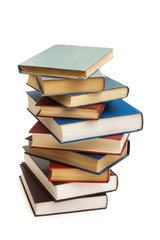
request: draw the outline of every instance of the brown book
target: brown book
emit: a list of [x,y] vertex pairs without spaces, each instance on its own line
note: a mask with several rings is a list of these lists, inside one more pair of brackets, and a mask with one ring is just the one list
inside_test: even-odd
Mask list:
[[76,108],[71,108],[69,109],[55,102],[55,101],[48,97],[43,97],[37,102],[36,106],[40,106],[40,110],[36,116],[41,117],[51,117],[66,118],[81,119],[85,119],[90,120],[88,119],[98,120],[100,117],[104,109],[105,105],[105,103],[94,104]]
[[28,199],[31,207],[35,216],[39,216],[50,215],[54,214],[67,213],[83,211],[101,209],[105,209],[107,206],[108,201],[107,199],[107,195],[105,194],[101,194],[92,196],[80,197],[75,199],[62,201],[58,202],[55,202],[42,187],[29,171],[22,165],[21,164],[22,174],[20,177],[22,184]]

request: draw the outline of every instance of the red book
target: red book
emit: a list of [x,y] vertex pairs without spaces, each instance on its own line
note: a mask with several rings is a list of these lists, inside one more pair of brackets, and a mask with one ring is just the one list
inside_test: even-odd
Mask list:
[[95,174],[85,171],[80,170],[80,169],[68,166],[50,161],[49,164],[50,173],[49,176],[48,180],[52,182],[102,182],[108,182],[110,178],[110,170],[108,170],[99,175]]
[[42,97],[35,105],[40,107],[40,110],[37,115],[39,117],[53,117],[64,118],[83,119],[87,119],[87,120],[91,119],[95,120],[99,119],[104,109],[105,105],[105,103],[101,103],[92,105],[84,106],[76,108],[66,108],[59,104],[55,102],[55,101],[48,97]]
[[101,154],[116,154],[121,155],[123,151],[126,142],[127,142],[129,135],[129,133],[117,135],[108,136],[104,137],[96,138],[85,140],[61,144],[49,133],[47,129],[40,124],[40,122],[38,122],[30,129],[29,133],[32,133],[32,147],[45,148],[52,149],[71,150],[77,152],[89,152]]

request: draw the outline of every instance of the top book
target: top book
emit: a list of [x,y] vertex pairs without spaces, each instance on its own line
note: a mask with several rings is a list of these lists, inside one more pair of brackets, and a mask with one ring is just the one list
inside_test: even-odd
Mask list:
[[40,75],[55,76],[59,77],[76,78],[85,79],[87,78],[98,69],[113,57],[113,48],[90,47],[84,46],[62,45],[55,45],[38,54],[27,60],[19,65],[18,64],[19,72],[22,73]]

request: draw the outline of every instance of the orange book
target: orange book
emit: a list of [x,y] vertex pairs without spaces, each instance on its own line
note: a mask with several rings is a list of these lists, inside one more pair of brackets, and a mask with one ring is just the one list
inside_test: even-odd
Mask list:
[[87,120],[91,119],[95,120],[99,119],[104,109],[105,105],[105,103],[102,103],[84,106],[76,108],[67,108],[55,102],[55,101],[48,97],[42,97],[35,105],[40,107],[40,110],[36,116],[41,117],[53,117],[64,118],[83,119],[87,119]]
[[109,182],[110,178],[110,171],[109,169],[101,174],[95,174],[85,171],[83,171],[77,168],[75,168],[50,161],[49,164],[50,173],[49,176],[48,180],[52,182],[101,182],[99,183],[105,182]]

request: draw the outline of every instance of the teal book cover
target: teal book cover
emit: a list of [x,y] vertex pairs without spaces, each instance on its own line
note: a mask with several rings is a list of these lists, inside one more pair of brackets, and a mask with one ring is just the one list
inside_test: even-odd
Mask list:
[[91,47],[84,46],[62,45],[55,45],[30,58],[22,63],[18,65],[19,73],[37,74],[62,77],[76,78],[80,78],[84,79],[88,77],[100,67],[108,61],[113,57],[113,48]]

